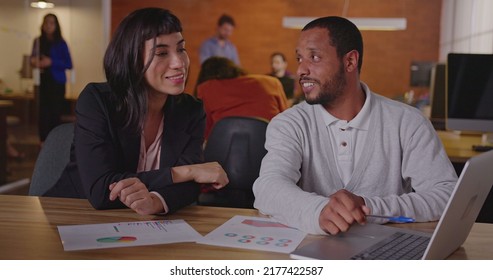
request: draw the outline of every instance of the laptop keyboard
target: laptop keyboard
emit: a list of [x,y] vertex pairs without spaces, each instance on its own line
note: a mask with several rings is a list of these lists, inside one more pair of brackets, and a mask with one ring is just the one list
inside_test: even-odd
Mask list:
[[397,232],[392,235],[377,243],[369,248],[354,256],[350,259],[359,260],[408,260],[421,259],[425,251],[431,237],[420,236],[401,232]]

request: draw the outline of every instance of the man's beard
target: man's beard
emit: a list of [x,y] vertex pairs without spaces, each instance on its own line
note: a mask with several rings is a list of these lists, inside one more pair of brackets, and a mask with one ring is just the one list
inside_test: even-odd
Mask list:
[[224,36],[222,33],[218,33],[218,36],[219,40],[228,40],[228,35]]
[[308,98],[306,95],[306,102],[312,105],[316,104],[320,104],[324,106],[330,106],[343,95],[343,91],[347,83],[344,74],[344,68],[342,64],[341,65],[338,72],[328,81],[323,84],[318,95],[312,98]]

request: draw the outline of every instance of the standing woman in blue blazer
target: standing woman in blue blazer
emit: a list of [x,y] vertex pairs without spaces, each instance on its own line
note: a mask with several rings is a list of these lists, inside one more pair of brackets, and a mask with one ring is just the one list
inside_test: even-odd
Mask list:
[[38,120],[39,136],[42,144],[50,131],[61,123],[61,117],[65,103],[66,69],[72,69],[72,62],[68,46],[61,34],[60,24],[56,15],[50,13],[44,16],[41,28],[41,36],[35,39],[33,46],[31,57],[31,62],[32,66],[40,70],[39,101]]
[[144,8],[130,13],[119,25],[107,49],[104,59],[104,66],[107,83],[91,83],[83,90],[77,101],[75,131],[70,161],[56,185],[47,192],[44,196],[55,196],[87,198],[96,209],[103,209],[129,207],[140,214],[168,213],[195,202],[198,196],[200,183],[209,183],[220,189],[228,183],[227,175],[217,162],[203,163],[202,146],[204,137],[205,117],[202,103],[189,94],[183,93],[188,74],[190,61],[186,50],[180,20],[169,11],[158,8]]

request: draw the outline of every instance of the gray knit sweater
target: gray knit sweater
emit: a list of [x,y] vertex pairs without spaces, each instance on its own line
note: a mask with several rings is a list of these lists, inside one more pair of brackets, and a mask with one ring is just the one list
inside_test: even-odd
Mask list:
[[281,222],[313,234],[324,234],[319,225],[319,214],[328,201],[328,196],[343,188],[364,198],[366,204],[374,214],[387,215],[402,215],[412,217],[421,222],[438,220],[443,211],[457,180],[456,174],[435,131],[428,120],[415,108],[389,99],[371,92],[366,85],[362,84],[368,94],[372,94],[371,99],[370,123],[365,146],[359,160],[355,165],[352,176],[348,184],[344,185],[339,175],[328,132],[320,112],[316,107],[303,102],[276,116],[268,126],[265,145],[268,152],[263,160],[259,178],[254,182],[255,207],[265,214],[271,215]]

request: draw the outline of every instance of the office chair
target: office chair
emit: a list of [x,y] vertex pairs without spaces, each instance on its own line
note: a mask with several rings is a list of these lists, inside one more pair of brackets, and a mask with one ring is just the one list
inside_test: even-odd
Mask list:
[[71,146],[74,135],[74,123],[64,123],[54,128],[48,135],[36,160],[29,190],[29,195],[34,196],[41,196],[53,186],[57,182],[69,160]]
[[220,190],[209,192],[204,192],[199,195],[198,205],[226,207],[245,208],[253,208],[254,197],[252,189],[253,183],[259,175],[261,161],[267,152],[264,147],[266,130],[268,121],[259,118],[249,117],[226,117],[217,122],[212,129],[204,150],[204,158],[206,162],[216,161],[219,162],[226,172],[229,179],[229,184]]

